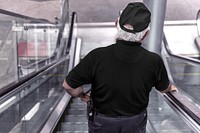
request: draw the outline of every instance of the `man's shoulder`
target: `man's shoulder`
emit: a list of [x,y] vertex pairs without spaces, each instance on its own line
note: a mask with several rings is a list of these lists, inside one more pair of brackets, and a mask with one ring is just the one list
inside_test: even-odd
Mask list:
[[145,53],[146,57],[152,60],[162,60],[161,56],[159,54],[149,51],[145,49]]
[[90,54],[96,54],[108,52],[112,49],[113,45],[107,45],[109,46],[94,48],[96,49],[91,50]]

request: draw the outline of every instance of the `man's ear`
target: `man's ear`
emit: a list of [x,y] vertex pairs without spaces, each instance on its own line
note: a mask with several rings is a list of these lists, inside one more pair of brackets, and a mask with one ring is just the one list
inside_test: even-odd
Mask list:
[[115,23],[116,28],[119,20],[120,19],[116,19],[115,22]]
[[149,30],[147,30],[141,40],[145,40],[143,39],[149,34]]

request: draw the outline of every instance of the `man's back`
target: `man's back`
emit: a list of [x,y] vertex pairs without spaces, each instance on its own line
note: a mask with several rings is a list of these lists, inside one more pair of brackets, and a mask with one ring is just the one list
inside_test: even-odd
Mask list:
[[[81,77],[87,79],[89,76],[92,80],[92,96],[95,110],[103,114],[110,115],[120,115],[131,116],[137,114],[146,109],[148,103],[149,97],[149,93],[152,87],[156,86],[157,90],[167,89],[168,83],[160,88],[157,85],[162,70],[163,64],[162,59],[156,54],[150,52],[141,47],[141,43],[123,41],[119,39],[116,44],[111,45],[107,47],[101,48],[96,49],[89,53],[85,59],[79,64],[85,64],[81,66],[88,69],[87,71],[81,72],[77,68],[78,73],[83,73],[88,76]],[[167,74],[164,68],[163,74]],[[93,74],[87,75],[88,72],[88,71]],[[91,67],[87,66],[90,65]]]
[[[136,2],[134,3],[129,3],[120,16],[120,18],[116,20],[117,33],[116,37],[117,41],[116,43],[107,47],[95,49],[85,56],[83,60],[68,74],[63,84],[69,94],[76,97],[80,97],[85,102],[93,103],[93,107],[89,106],[88,116],[89,133],[105,133],[109,132],[122,133],[145,133],[147,118],[147,113],[146,108],[148,104],[149,97],[149,93],[153,87],[162,92],[167,92],[172,90],[170,86],[168,76],[162,60],[157,54],[149,52],[140,46],[142,41],[148,33],[150,26],[150,21],[151,14],[147,7],[142,2]],[[84,94],[82,85],[92,83],[92,90],[91,95]]]

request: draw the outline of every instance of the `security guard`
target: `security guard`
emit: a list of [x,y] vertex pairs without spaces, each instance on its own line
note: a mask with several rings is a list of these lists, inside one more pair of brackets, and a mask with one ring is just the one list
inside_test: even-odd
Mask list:
[[[116,22],[118,32],[117,34],[116,43],[108,46],[95,49],[85,56],[83,60],[67,75],[63,84],[69,94],[76,97],[80,97],[84,101],[90,104],[88,113],[89,117],[88,126],[89,124],[89,133],[145,133],[147,118],[147,113],[146,109],[149,101],[149,94],[153,86],[159,91],[166,92],[176,90],[176,86],[170,85],[167,73],[163,62],[160,56],[145,49],[141,45],[150,28],[151,14],[144,4],[139,2],[129,3],[122,13],[120,17]],[[91,96],[84,94],[82,85],[91,83],[92,85]]]

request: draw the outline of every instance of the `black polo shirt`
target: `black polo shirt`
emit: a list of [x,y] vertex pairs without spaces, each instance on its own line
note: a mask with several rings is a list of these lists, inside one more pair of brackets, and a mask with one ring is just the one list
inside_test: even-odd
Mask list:
[[162,60],[160,56],[154,53],[148,51],[142,47],[141,48],[141,43],[118,40],[115,44],[105,47],[95,49],[85,56],[83,60],[70,72],[66,78],[66,82],[73,88],[76,88],[85,84],[92,84],[92,93],[91,93],[94,104],[95,110],[102,114],[109,115],[124,115],[129,116],[137,114],[146,109],[149,99],[149,93],[153,87],[160,91],[167,89],[169,82],[168,76],[164,65]]

